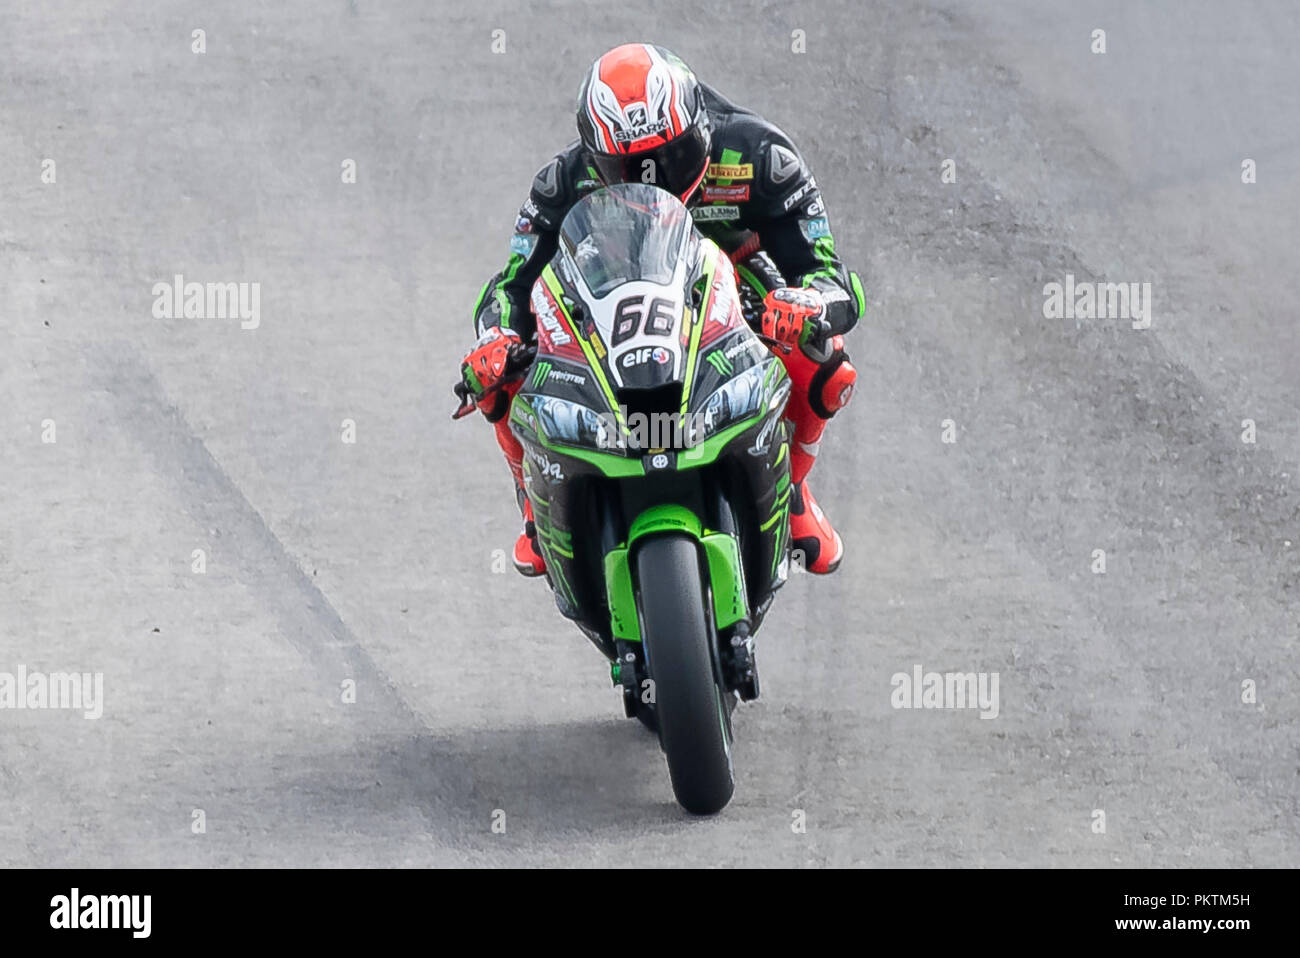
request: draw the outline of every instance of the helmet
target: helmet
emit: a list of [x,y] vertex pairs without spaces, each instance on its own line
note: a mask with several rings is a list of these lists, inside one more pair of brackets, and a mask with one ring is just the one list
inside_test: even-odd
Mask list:
[[597,59],[582,84],[577,105],[577,121],[581,140],[602,180],[607,183],[640,182],[656,185],[688,202],[701,182],[709,161],[711,142],[709,122],[699,81],[681,60],[662,47],[635,43],[618,46]]

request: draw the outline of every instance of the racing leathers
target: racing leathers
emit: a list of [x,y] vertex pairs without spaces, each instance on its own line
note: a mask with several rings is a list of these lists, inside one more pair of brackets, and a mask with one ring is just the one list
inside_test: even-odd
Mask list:
[[[793,382],[787,415],[794,427],[791,454],[792,486],[792,545],[796,557],[809,571],[830,572],[838,565],[844,547],[805,485],[827,421],[849,401],[856,375],[843,349],[843,338],[865,313],[865,299],[859,278],[845,267],[837,254],[824,202],[813,175],[790,139],[772,123],[729,102],[709,86],[701,84],[711,131],[710,161],[701,184],[690,200],[695,226],[729,255],[735,266],[747,321],[762,333],[761,317],[782,306],[771,294],[786,287],[808,288],[822,305],[818,335],[803,335],[780,355]],[[548,161],[535,176],[529,195],[518,212],[507,265],[481,289],[473,317],[480,337],[496,326],[528,343],[535,334],[535,319],[528,304],[532,286],[557,250],[559,225],[576,200],[604,184],[577,140]],[[534,543],[525,541],[531,525],[522,491],[522,448],[510,432],[506,415],[515,390],[500,390],[482,405],[514,474],[527,524],[514,558],[521,571],[540,573],[545,567]]]

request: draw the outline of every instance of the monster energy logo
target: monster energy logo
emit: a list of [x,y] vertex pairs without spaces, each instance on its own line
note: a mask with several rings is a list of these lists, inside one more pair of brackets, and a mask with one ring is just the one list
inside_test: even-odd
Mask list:
[[536,364],[532,377],[532,386],[533,390],[540,389],[547,381],[557,381],[570,383],[579,386],[586,385],[586,376],[563,369],[555,369],[552,363],[544,361]]
[[734,366],[730,359],[725,356],[719,351],[715,350],[707,355],[705,358],[715,369],[721,375],[726,376],[730,376],[734,370]]

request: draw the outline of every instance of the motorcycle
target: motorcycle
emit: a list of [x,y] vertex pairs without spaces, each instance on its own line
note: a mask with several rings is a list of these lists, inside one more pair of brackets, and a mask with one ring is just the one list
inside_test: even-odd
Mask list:
[[760,691],[753,639],[789,573],[790,429],[783,416],[791,385],[783,365],[746,321],[732,263],[719,247],[694,229],[689,211],[676,197],[647,184],[620,184],[597,190],[575,204],[559,229],[559,251],[532,289],[531,306],[537,318],[537,346],[519,352],[513,373],[525,378],[509,409],[509,426],[523,446],[525,488],[555,602],[610,662],[612,682],[622,690],[625,713],[657,733],[678,803],[692,814],[715,814],[730,801],[734,788],[732,715],[738,701],[754,700]]

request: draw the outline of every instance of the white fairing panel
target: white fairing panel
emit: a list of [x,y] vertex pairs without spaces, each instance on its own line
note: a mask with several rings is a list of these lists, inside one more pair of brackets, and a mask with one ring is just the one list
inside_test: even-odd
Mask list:
[[670,366],[672,379],[680,379],[684,374],[685,351],[682,345],[682,328],[685,311],[684,295],[696,266],[688,256],[688,244],[683,243],[672,280],[667,285],[637,279],[620,285],[601,298],[595,298],[577,273],[575,285],[602,340],[609,347],[611,371],[619,387],[625,385],[625,370],[646,363]]

